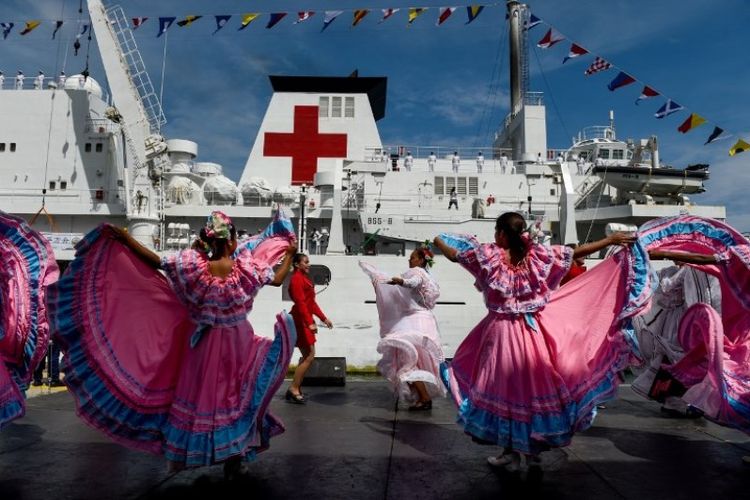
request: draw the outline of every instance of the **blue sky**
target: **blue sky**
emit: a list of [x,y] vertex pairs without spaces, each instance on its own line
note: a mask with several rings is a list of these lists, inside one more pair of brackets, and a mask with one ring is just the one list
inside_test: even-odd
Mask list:
[[[119,2],[128,17],[151,17],[135,37],[156,88],[161,85],[164,38],[157,39],[158,16],[200,14],[207,16],[188,28],[171,27],[168,39],[163,105],[168,122],[163,132],[167,137],[191,139],[199,143],[201,160],[221,162],[228,176],[238,181],[272,91],[266,75],[347,75],[357,68],[361,76],[388,76],[387,116],[378,125],[385,144],[486,147],[508,109],[508,64],[504,6],[488,6],[474,23],[465,26],[465,10],[460,10],[440,28],[435,26],[438,7],[451,4],[330,0],[259,1],[217,0],[128,0]],[[750,152],[731,158],[726,153],[736,138],[702,146],[714,123],[750,141],[750,67],[745,63],[750,10],[743,0],[606,0],[541,0],[530,3],[533,12],[565,35],[712,122],[683,136],[675,130],[688,114],[680,113],[658,121],[652,114],[664,101],[658,98],[633,105],[642,85],[638,83],[611,93],[605,86],[615,75],[613,70],[588,77],[582,76],[592,56],[560,64],[569,47],[567,40],[548,50],[534,48],[531,57],[531,89],[545,92],[550,147],[568,147],[572,136],[584,126],[606,123],[608,110],[614,110],[619,137],[659,136],[662,160],[677,167],[703,162],[712,164],[708,193],[692,197],[696,202],[727,204],[730,223],[750,231]],[[49,24],[22,38],[15,33],[0,43],[0,69],[11,76],[18,67],[30,75],[41,69],[51,75],[64,68],[69,75],[82,69],[86,50],[74,58],[71,47],[79,0],[4,0],[0,5],[0,22],[65,18],[67,22],[54,42]],[[266,31],[267,14],[239,33],[237,15],[215,37],[213,14],[292,12],[274,29]],[[353,10],[359,8],[374,9],[357,27],[351,30],[351,12],[347,12],[321,34],[323,10]],[[407,29],[407,7],[431,7]],[[91,74],[102,83],[104,79],[97,51],[91,52]],[[315,10],[317,15],[305,23],[293,25],[294,11]],[[379,8],[399,7],[403,10],[381,25]],[[531,30],[532,45],[545,34],[546,25]]]

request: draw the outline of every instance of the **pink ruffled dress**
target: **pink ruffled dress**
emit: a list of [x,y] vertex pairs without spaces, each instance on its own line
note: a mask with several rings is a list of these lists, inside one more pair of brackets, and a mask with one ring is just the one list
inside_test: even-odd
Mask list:
[[76,399],[79,414],[85,421],[126,446],[154,453],[189,466],[210,465],[238,455],[249,458],[268,447],[270,438],[284,431],[283,423],[268,411],[268,405],[285,376],[296,338],[292,320],[286,313],[278,314],[274,339],[256,336],[247,318],[258,290],[274,278],[273,268],[295,236],[288,219],[277,218],[261,237],[252,239],[236,252],[234,270],[225,278],[214,277],[209,271],[206,255],[190,249],[163,258],[163,275],[142,262],[127,247],[95,230],[77,247],[77,256],[59,283],[50,289],[49,303],[51,323],[65,354],[62,367],[66,383]]
[[505,250],[494,244],[480,244],[472,237],[441,235],[442,240],[458,250],[458,262],[476,278],[475,286],[483,293],[488,313],[459,346],[451,363],[443,366],[443,378],[458,406],[458,422],[476,439],[522,453],[534,453],[569,444],[574,433],[590,426],[595,415],[597,404],[615,396],[620,371],[636,359],[637,349],[629,319],[647,306],[653,287],[642,251],[638,249],[622,251],[555,291],[571,265],[573,252],[569,247],[530,244],[525,258],[516,266],[510,264]]
[[0,211],[0,305],[0,428],[25,414],[24,394],[35,369],[45,355],[49,340],[49,330],[45,302],[46,287],[58,278],[59,272],[52,249],[46,239],[27,224],[24,220]]
[[361,269],[371,278],[376,294],[376,302],[379,315],[381,339],[377,346],[377,351],[383,356],[378,363],[378,371],[388,380],[399,397],[411,403],[417,400],[408,383],[423,382],[431,397],[445,396],[445,389],[440,379],[440,365],[444,360],[437,322],[432,311],[439,296],[439,286],[425,269],[417,267],[411,268],[400,276],[404,279],[403,286],[389,285],[390,276],[365,263],[360,262]]

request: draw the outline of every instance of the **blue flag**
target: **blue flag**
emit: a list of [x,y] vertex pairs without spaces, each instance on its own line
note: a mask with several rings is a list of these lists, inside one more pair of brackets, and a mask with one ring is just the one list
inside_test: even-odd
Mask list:
[[3,39],[7,39],[7,38],[14,26],[14,23],[10,22],[3,22],[1,23],[0,24],[0,28],[2,28],[3,35]]
[[705,143],[703,144],[706,145],[716,140],[724,131],[724,130],[719,127],[716,126]]
[[165,33],[176,19],[176,17],[159,17],[159,31],[156,37],[159,37]]
[[684,107],[675,102],[670,99],[668,99],[666,103],[655,113],[655,118],[659,119],[663,118],[669,115],[684,109]]
[[621,71],[608,85],[608,90],[613,91],[621,87],[634,83],[637,80],[624,72]]
[[232,16],[230,15],[215,15],[216,27],[215,31],[212,33],[214,34],[224,27],[229,20]]

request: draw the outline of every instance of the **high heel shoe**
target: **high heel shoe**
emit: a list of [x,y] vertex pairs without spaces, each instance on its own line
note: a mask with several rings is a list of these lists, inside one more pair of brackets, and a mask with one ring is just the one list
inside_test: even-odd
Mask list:
[[285,400],[288,402],[295,404],[305,404],[306,400],[302,394],[295,395],[295,394],[290,391],[292,390],[287,390],[285,394]]
[[433,401],[430,400],[426,401],[419,401],[415,404],[411,406],[408,407],[408,411],[424,411],[431,410],[432,408],[432,402]]
[[232,457],[224,463],[224,475],[225,481],[231,481],[249,476],[249,470],[246,464],[242,462],[241,458],[237,457]]

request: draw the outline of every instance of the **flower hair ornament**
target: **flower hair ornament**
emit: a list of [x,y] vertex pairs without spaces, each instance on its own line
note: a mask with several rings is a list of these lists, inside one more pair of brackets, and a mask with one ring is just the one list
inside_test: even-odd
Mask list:
[[231,235],[230,228],[232,225],[232,221],[227,215],[220,211],[213,211],[207,218],[204,228],[205,235],[210,238],[225,239],[229,240]]
[[427,268],[432,268],[434,265],[434,254],[431,249],[429,240],[425,240],[422,246],[418,248],[423,252],[423,253]]

